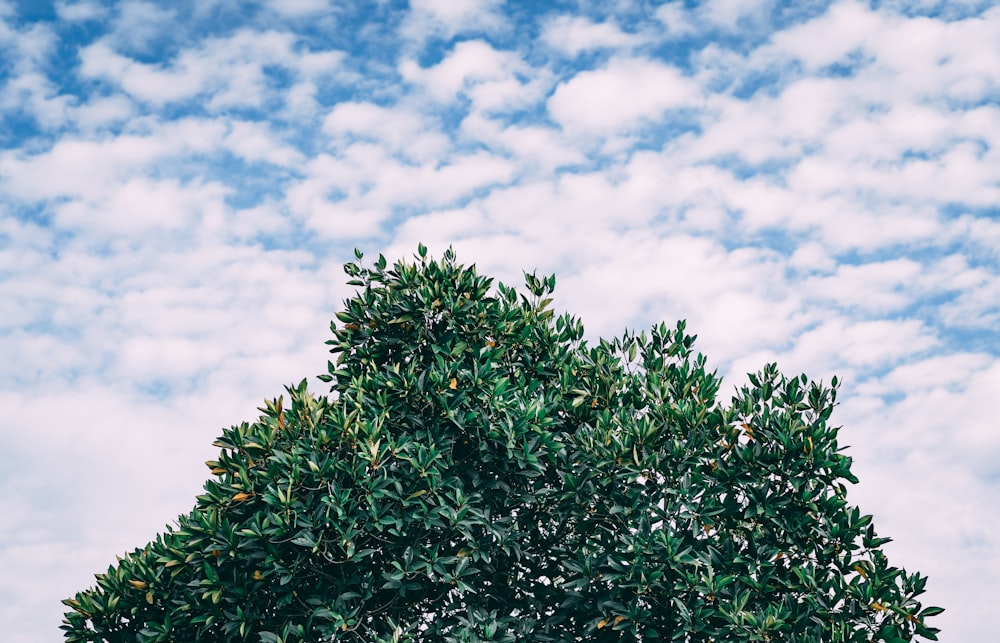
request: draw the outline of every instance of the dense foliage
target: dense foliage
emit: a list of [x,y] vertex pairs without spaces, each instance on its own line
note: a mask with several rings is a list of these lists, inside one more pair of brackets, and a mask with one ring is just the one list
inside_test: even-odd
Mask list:
[[265,405],[257,422],[229,428],[216,443],[221,450],[195,509],[163,534],[97,576],[97,586],[67,600],[66,641],[429,641],[680,641],[893,642],[936,637],[924,619],[942,610],[918,603],[926,578],[889,566],[870,519],[846,501],[845,482],[855,480],[829,421],[837,390],[766,367],[727,406],[716,400],[720,382],[706,367],[683,323],[589,345],[578,320],[549,311],[555,278],[526,275],[527,296],[479,275],[448,252],[441,261],[429,259],[423,246],[413,262],[345,266],[357,291],[331,326],[330,396],[314,396],[303,382]]

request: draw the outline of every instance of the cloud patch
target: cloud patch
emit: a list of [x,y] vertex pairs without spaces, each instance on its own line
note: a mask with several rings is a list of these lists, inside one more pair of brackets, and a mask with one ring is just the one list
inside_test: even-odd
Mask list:
[[650,59],[625,59],[616,57],[599,69],[581,72],[558,86],[548,100],[547,108],[554,121],[570,132],[586,135],[606,136],[628,130],[662,117],[668,110],[697,105],[700,99],[700,91],[697,85],[681,73],[677,68]]

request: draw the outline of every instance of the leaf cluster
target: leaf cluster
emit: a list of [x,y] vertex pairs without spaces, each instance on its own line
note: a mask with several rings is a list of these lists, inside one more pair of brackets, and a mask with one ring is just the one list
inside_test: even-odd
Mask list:
[[259,420],[229,428],[215,444],[221,449],[195,508],[152,542],[130,553],[97,577],[97,586],[64,601],[70,608],[63,627],[67,641],[247,641],[290,643],[302,641],[821,641],[838,642],[936,640],[936,630],[924,621],[943,610],[919,603],[926,579],[889,565],[869,516],[847,503],[846,483],[856,481],[830,420],[838,389],[764,367],[727,405],[717,401],[720,383],[682,323],[587,344],[580,320],[551,311],[555,278],[527,274],[525,294],[458,264],[452,251],[433,261],[421,245],[413,261],[350,263],[344,267],[357,291],[332,323],[326,397],[310,394],[304,381],[264,404]]

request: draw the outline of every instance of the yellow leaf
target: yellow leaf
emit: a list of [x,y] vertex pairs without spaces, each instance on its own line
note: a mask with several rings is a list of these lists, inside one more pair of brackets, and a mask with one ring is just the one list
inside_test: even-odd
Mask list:
[[253,579],[258,581],[262,579],[263,575],[261,571],[256,569],[253,573]]
[[870,606],[873,610],[880,611],[885,611],[887,608],[881,604],[877,602],[873,602]]
[[608,625],[609,621],[605,619],[602,619],[602,620],[598,622],[597,627],[599,629],[601,629],[607,625]]
[[463,558],[468,556],[472,551],[471,549],[463,547],[457,552],[456,556],[460,558]]
[[241,492],[234,495],[232,499],[235,502],[240,502],[245,500],[249,498],[250,494],[243,492]]
[[227,473],[228,470],[222,467],[216,467],[211,470],[211,473],[216,475],[220,475],[226,473]]
[[615,617],[613,625],[616,626],[621,622],[627,619],[627,617],[620,615]]
[[141,590],[147,588],[147,583],[139,580],[129,580],[128,583],[135,588]]
[[864,569],[860,564],[853,565],[853,569],[862,576],[862,577],[867,578],[867,574]]
[[154,597],[152,592],[151,591],[147,591],[145,598],[146,602],[151,605],[152,605],[154,601]]
[[457,378],[452,378],[449,385],[449,388],[453,390],[457,389]]

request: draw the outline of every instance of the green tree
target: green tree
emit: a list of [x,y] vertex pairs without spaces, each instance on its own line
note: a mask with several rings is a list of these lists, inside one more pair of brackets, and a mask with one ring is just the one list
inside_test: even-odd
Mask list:
[[266,404],[258,421],[231,428],[215,443],[221,450],[195,508],[164,533],[97,576],[97,586],[67,600],[66,641],[254,641],[280,643],[304,641],[730,641],[845,642],[937,640],[925,619],[943,610],[918,603],[926,578],[889,566],[871,519],[847,502],[845,482],[856,482],[829,421],[838,387],[783,376],[769,364],[726,405],[716,400],[720,384],[680,323],[589,345],[578,319],[550,311],[555,278],[526,275],[526,295],[457,263],[452,252],[432,261],[422,245],[412,262],[345,265],[356,292],[331,326],[330,396],[311,395],[304,381]]

